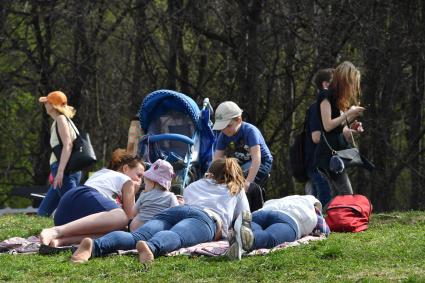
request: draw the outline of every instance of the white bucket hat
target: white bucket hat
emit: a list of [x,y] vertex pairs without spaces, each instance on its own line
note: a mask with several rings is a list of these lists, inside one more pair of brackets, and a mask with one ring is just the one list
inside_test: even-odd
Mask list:
[[230,122],[232,119],[242,115],[242,109],[235,103],[231,101],[225,101],[220,104],[217,108],[215,114],[215,122],[213,128],[213,130],[221,130],[225,128]]

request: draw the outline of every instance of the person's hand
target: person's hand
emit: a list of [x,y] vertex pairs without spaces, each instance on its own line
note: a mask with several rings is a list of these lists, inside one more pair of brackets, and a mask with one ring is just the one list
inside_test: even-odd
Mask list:
[[249,181],[245,180],[244,185],[245,192],[247,192],[251,183]]
[[176,195],[177,200],[179,204],[179,205],[183,206],[185,203],[184,199],[182,195]]
[[62,187],[63,178],[64,174],[63,171],[58,171],[56,175],[54,180],[53,189],[60,188]]
[[363,129],[362,123],[356,120],[351,124],[350,128],[354,134],[355,133],[359,134],[363,132],[364,132],[364,127]]
[[348,118],[348,120],[351,120],[357,117],[364,111],[365,111],[365,108],[360,106],[351,106],[349,110],[346,111],[346,114]]
[[141,186],[142,180],[140,179],[132,179],[132,183],[133,182],[135,188],[139,188]]
[[134,191],[134,193],[136,193],[140,190],[142,182],[140,181],[136,181],[132,180]]

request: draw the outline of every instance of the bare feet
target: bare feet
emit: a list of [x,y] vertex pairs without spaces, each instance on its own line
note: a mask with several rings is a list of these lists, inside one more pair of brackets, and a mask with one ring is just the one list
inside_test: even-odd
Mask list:
[[61,246],[60,241],[60,239],[54,239],[50,241],[49,245],[52,247],[59,247]]
[[93,244],[93,240],[90,238],[84,238],[81,242],[78,249],[77,249],[71,257],[71,261],[75,263],[83,263],[87,262],[90,257],[91,257]]
[[48,245],[49,245],[51,241],[59,237],[60,237],[58,230],[57,231],[56,227],[51,227],[53,228],[47,228],[42,230],[40,234],[40,240],[41,244]]
[[153,262],[154,260],[154,256],[150,249],[146,243],[145,241],[138,241],[136,245],[136,248],[139,254],[139,259],[140,263],[144,264]]

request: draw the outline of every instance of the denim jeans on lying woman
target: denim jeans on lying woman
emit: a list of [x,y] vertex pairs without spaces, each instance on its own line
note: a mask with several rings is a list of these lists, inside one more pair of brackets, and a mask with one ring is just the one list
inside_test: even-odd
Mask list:
[[213,219],[201,209],[191,206],[186,205],[184,206],[178,206],[167,209],[157,215],[135,231],[131,232],[115,231],[95,240],[94,243],[92,256],[98,256],[105,255],[120,250],[130,250],[135,248],[138,241],[142,240],[147,242],[148,245],[155,257],[165,254],[183,247],[189,247],[200,243],[212,241],[215,235],[216,225]]
[[[75,188],[79,185],[81,177],[81,170],[70,174],[63,175],[62,186],[59,188],[53,188],[53,185],[50,186],[45,197],[41,203],[38,209],[37,214],[40,216],[50,216],[57,207],[62,196],[68,191]],[[56,177],[59,164],[59,162],[56,162],[50,165],[51,173],[54,179]]]
[[279,211],[265,210],[255,211],[252,215],[252,229],[254,236],[254,244],[252,249],[267,248],[272,248],[276,246],[285,242],[293,242],[299,238],[298,231],[298,227],[295,221],[289,216],[283,212]]

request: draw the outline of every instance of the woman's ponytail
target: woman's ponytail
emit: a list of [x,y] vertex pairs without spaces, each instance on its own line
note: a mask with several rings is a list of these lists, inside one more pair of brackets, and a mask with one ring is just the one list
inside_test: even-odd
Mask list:
[[211,173],[218,184],[226,184],[231,194],[234,195],[238,194],[244,185],[244,178],[242,170],[238,163],[236,159],[232,158],[225,158],[219,159],[213,161],[208,171]]

